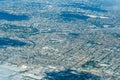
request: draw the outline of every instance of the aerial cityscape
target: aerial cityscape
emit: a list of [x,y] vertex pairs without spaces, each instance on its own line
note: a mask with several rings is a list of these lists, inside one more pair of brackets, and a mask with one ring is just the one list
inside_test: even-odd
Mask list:
[[0,80],[120,80],[120,7],[120,0],[0,0]]

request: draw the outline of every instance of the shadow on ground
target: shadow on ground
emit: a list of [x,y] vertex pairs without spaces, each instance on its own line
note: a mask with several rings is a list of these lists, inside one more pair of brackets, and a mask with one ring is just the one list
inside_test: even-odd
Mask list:
[[0,47],[7,47],[8,46],[19,47],[27,45],[27,43],[21,41],[8,38],[0,38]]
[[64,70],[66,71],[52,72],[46,73],[47,77],[45,77],[45,80],[100,80],[100,76],[95,75],[87,72],[79,72],[72,70]]
[[11,14],[7,12],[1,12],[0,10],[0,20],[15,21],[20,21],[25,20],[29,20],[29,16],[25,15],[21,15]]

